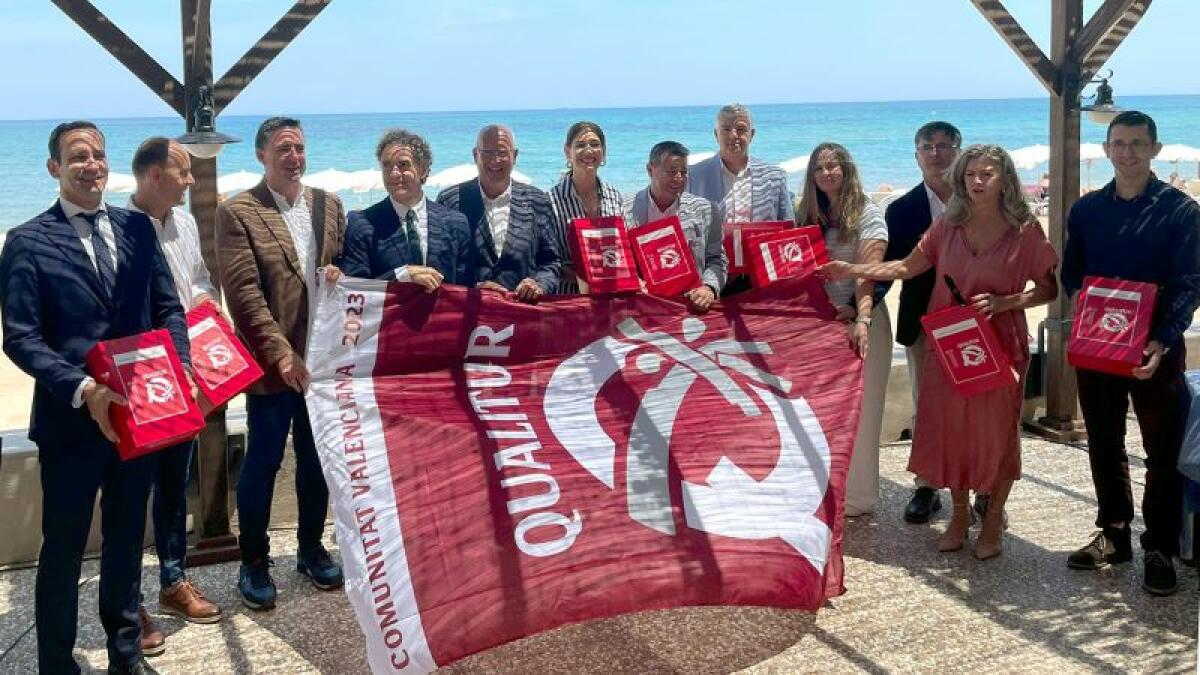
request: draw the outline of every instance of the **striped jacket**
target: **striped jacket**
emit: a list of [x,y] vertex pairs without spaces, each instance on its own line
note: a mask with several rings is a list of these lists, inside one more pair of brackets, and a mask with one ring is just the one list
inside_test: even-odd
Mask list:
[[[723,232],[720,212],[709,200],[686,192],[680,195],[677,213],[686,239],[701,276],[701,281],[719,295],[727,277],[728,260],[723,245]],[[625,201],[626,222],[631,232],[649,220],[649,208],[650,200],[649,187],[640,191]]]
[[[752,209],[752,222],[775,221],[794,221],[793,198],[786,184],[786,173],[780,168],[751,157],[748,166],[751,173]],[[719,153],[689,168],[687,192],[707,199],[715,205],[722,205],[726,192],[723,175],[723,167]]]
[[471,228],[473,246],[476,282],[492,281],[512,291],[524,279],[531,278],[547,293],[554,294],[558,288],[560,268],[560,255],[555,240],[555,218],[548,195],[536,187],[515,181],[511,182],[511,202],[508,225],[502,250],[497,254],[491,227],[484,209],[483,197],[478,178],[445,189],[437,196],[437,202],[449,208],[457,210],[465,215]]
[[[587,217],[580,199],[572,182],[572,174],[568,171],[549,193],[556,223],[555,231],[556,241],[563,263],[563,270],[574,272],[573,246],[571,242],[571,224],[574,219]],[[619,191],[611,185],[597,179],[600,198],[600,216],[624,216],[623,199]],[[558,294],[575,294],[579,292],[578,282],[564,279],[559,284]]]

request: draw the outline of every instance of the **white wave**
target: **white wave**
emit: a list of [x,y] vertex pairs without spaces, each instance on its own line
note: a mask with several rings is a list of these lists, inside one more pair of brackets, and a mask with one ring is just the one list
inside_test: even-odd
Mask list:
[[809,158],[808,154],[792,158],[783,162],[779,166],[788,174],[799,174],[805,172]]

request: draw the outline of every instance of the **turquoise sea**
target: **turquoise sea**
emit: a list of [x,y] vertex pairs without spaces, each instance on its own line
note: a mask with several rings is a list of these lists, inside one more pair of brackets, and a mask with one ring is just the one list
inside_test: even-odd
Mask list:
[[[472,161],[471,150],[478,127],[491,122],[504,122],[515,130],[520,151],[517,168],[544,189],[557,180],[565,164],[562,149],[566,129],[576,120],[591,119],[606,131],[609,155],[601,175],[623,191],[640,189],[646,183],[645,162],[649,148],[656,142],[669,139],[681,141],[696,153],[716,150],[712,130],[716,105],[689,107],[534,110],[522,111],[308,115],[297,113],[307,131],[309,174],[329,168],[350,171],[374,168],[374,144],[385,128],[402,125],[426,136],[434,151],[434,172]],[[920,179],[913,157],[912,134],[920,124],[937,118],[951,121],[962,129],[966,143],[991,142],[1011,149],[1049,142],[1048,100],[1042,99],[957,100],[815,104],[750,105],[758,128],[751,154],[775,164],[806,157],[816,143],[832,139],[847,146],[856,159],[868,192],[885,183],[901,190]],[[0,231],[11,228],[46,208],[56,195],[56,185],[45,170],[46,140],[50,129],[61,120],[0,121]],[[1118,106],[1143,110],[1157,119],[1161,142],[1200,146],[1200,96],[1120,97]],[[111,172],[129,173],[132,154],[141,140],[153,134],[178,135],[183,131],[179,118],[95,119],[107,136]],[[218,173],[222,175],[242,170],[262,172],[253,152],[253,131],[264,116],[223,116],[217,121],[221,131],[243,138],[243,142],[230,146],[219,158]],[[1173,170],[1195,178],[1197,165],[1159,163],[1157,169],[1164,177]],[[1111,177],[1111,169],[1103,158],[1090,168],[1092,184],[1099,184]],[[1084,119],[1082,141],[1101,143],[1105,129]],[[349,208],[367,205],[382,194],[343,193]],[[1036,182],[1047,165],[1024,170],[1026,182]],[[123,204],[128,195],[111,194],[108,201]],[[802,174],[794,173],[790,182],[795,191]]]

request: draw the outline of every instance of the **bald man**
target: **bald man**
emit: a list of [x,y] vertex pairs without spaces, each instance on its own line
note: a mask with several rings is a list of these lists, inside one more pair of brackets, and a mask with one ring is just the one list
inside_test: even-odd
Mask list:
[[561,261],[552,235],[554,219],[548,195],[535,187],[511,180],[518,153],[515,136],[510,128],[500,125],[487,125],[479,131],[473,153],[478,172],[478,178],[447,188],[436,198],[439,203],[462,212],[471,226],[476,283],[479,287],[502,292],[513,291],[519,300],[533,304],[543,295],[557,291]]

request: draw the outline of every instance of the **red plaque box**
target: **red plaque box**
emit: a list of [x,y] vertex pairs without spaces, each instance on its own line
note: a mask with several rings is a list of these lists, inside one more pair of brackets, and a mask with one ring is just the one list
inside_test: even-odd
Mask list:
[[650,294],[661,297],[676,297],[701,285],[701,279],[677,215],[669,217],[640,226],[630,233],[634,253],[638,268]]
[[606,294],[635,291],[640,288],[632,252],[623,218],[618,215],[596,218],[579,218],[572,221],[575,266],[580,276],[587,284],[591,294]]
[[128,406],[113,405],[111,409],[111,420],[118,436],[117,450],[122,459],[128,460],[193,438],[204,428],[205,422],[197,404],[192,398],[183,367],[168,331],[159,329],[136,335],[97,343],[88,353],[86,359],[87,368],[93,378],[127,399]]
[[1016,384],[1019,378],[988,319],[980,313],[966,306],[956,305],[923,316],[920,321],[933,345],[933,349],[955,392],[962,397],[968,397]]
[[248,388],[263,375],[263,371],[240,340],[231,326],[214,304],[206,302],[187,313],[188,334],[191,346],[191,357],[194,377],[200,395],[198,401],[202,412],[205,416],[213,409],[227,402]]
[[828,262],[828,255],[819,226],[806,226],[761,234],[753,234],[748,237],[752,267],[752,277],[755,287],[763,287],[779,279],[801,277],[814,272],[819,266]]
[[1129,377],[1143,361],[1143,351],[1148,341],[1158,287],[1150,283],[1087,276],[1076,299],[1072,332],[1068,344],[1068,361],[1072,366]]
[[742,274],[751,274],[752,268],[748,237],[793,228],[795,224],[786,220],[776,222],[752,222],[724,223],[723,228],[723,243],[728,261],[728,273],[730,277]]

